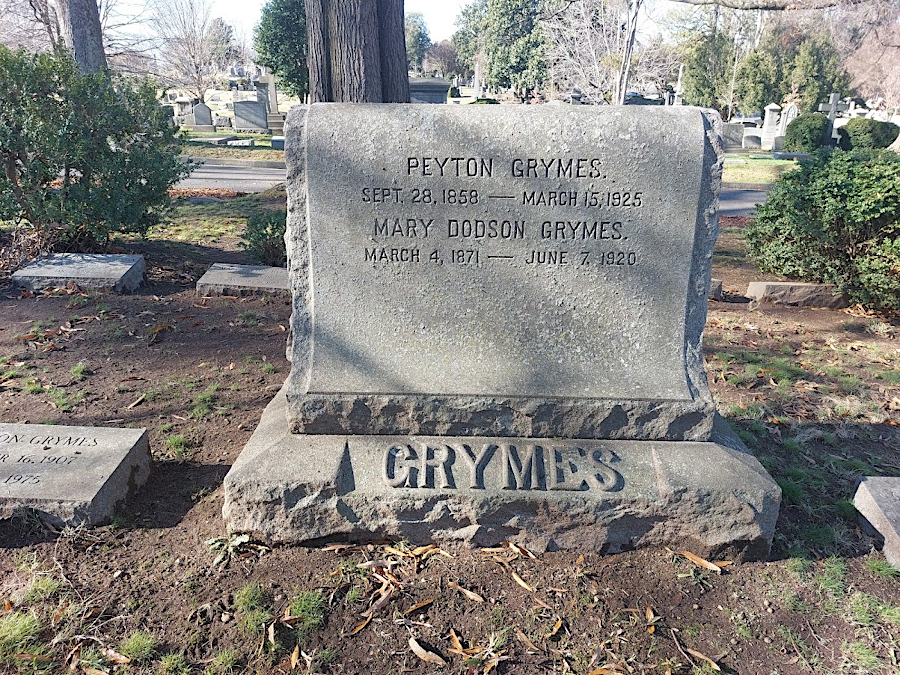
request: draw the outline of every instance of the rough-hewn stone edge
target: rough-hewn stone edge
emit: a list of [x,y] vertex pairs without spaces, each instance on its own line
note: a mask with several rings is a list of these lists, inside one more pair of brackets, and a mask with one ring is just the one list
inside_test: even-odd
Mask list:
[[838,292],[833,284],[822,284],[802,282],[775,282],[762,281],[749,283],[746,296],[758,302],[789,306],[840,309],[849,307],[848,297]]
[[201,296],[235,296],[239,297],[252,296],[290,297],[291,293],[290,288],[285,288],[270,286],[254,286],[250,285],[244,286],[231,283],[202,283],[198,281],[196,287],[196,295]]
[[289,405],[288,420],[292,432],[310,434],[482,436],[651,440],[680,440],[707,441],[711,436],[715,409],[710,401],[696,401],[512,398],[461,396],[335,394],[311,394],[295,395],[289,388],[287,397]]
[[703,162],[700,194],[689,283],[685,322],[685,365],[688,385],[694,398],[700,401],[712,402],[703,360],[702,336],[706,321],[714,247],[718,234],[718,203],[724,159],[724,152],[721,145],[722,121],[716,111],[700,111],[704,139]]
[[[338,436],[302,436],[290,434],[284,417],[287,405],[283,389],[264,411],[260,424],[225,478],[223,515],[230,532],[245,532],[270,543],[318,544],[332,539],[362,541],[376,537],[404,537],[416,543],[435,542],[445,546],[492,546],[509,539],[543,550],[573,550],[612,553],[633,548],[664,545],[684,547],[711,559],[723,557],[739,562],[766,559],[771,545],[782,495],[778,486],[722,419],[717,417],[714,443],[703,443],[704,466],[696,466],[696,448],[684,458],[683,465],[667,473],[648,460],[648,482],[660,481],[661,470],[667,490],[659,498],[617,498],[615,493],[593,502],[575,494],[496,493],[480,495],[433,492],[420,498],[400,494],[393,499],[381,494],[356,494],[343,478],[347,442],[366,437]],[[672,467],[679,465],[679,450],[668,446],[657,454]],[[323,445],[321,453],[299,450],[311,441]],[[654,442],[643,442],[649,453],[654,453]],[[604,447],[614,446],[621,441],[604,441]],[[689,479],[680,485],[678,475]]]
[[288,378],[294,388],[308,390],[311,374],[313,315],[313,286],[308,206],[308,186],[305,179],[306,163],[306,129],[308,106],[299,104],[290,110],[285,122],[285,161],[287,168],[287,225],[285,236],[290,289],[293,297],[292,314],[286,349],[287,360],[293,364]]
[[90,512],[84,515],[84,522],[92,526],[108,523],[114,514],[116,505],[135,493],[148,480],[151,469],[151,458],[149,446],[149,437],[146,430],[140,429],[141,435],[91,502]]
[[[872,492],[878,490],[878,484],[883,482],[894,481],[900,484],[900,478],[868,477],[862,478],[855,494],[853,502],[855,507],[872,528],[884,538],[884,546],[883,551],[886,558],[891,565],[900,570],[900,526],[900,522],[892,522],[885,511],[883,504],[879,504]],[[895,507],[900,513],[900,504]]]

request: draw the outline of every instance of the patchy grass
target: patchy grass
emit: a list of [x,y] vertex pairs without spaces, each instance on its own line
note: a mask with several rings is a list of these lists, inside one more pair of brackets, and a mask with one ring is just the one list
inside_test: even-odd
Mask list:
[[141,664],[151,661],[156,654],[158,643],[157,639],[149,633],[139,631],[133,633],[119,645],[120,652],[136,663]]
[[764,159],[752,159],[748,153],[737,157],[729,156],[723,167],[723,182],[758,184],[770,184],[775,182],[784,172],[792,170],[798,166],[796,161],[790,160]]

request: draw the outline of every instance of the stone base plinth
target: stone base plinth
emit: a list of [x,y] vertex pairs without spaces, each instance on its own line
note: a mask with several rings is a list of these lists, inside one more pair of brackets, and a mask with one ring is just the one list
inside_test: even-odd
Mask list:
[[230,532],[248,532],[270,543],[323,541],[327,539],[362,540],[380,537],[407,538],[410,542],[492,546],[508,539],[540,550],[574,550],[610,553],[646,546],[686,547],[697,554],[743,560],[766,558],[771,544],[781,499],[781,490],[720,417],[716,422],[712,442],[623,441],[427,436],[292,435],[288,429],[284,389],[266,408],[259,426],[226,477],[224,516]]

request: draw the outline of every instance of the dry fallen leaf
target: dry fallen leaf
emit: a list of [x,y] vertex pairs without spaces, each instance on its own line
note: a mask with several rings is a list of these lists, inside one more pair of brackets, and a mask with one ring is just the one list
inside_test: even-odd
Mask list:
[[556,637],[563,625],[563,622],[561,618],[558,618],[555,624],[553,629],[547,637],[547,639],[552,639]]
[[535,603],[542,607],[546,609],[551,610],[553,609],[552,606],[545,602],[543,600],[536,596],[535,595],[532,599]]
[[507,541],[503,543],[503,547],[504,546],[518,554],[529,559],[536,560],[538,556],[536,556],[524,547],[516,544],[512,542]]
[[686,651],[692,656],[707,663],[717,672],[721,672],[721,668],[710,658],[703,654],[695,650],[685,647]]
[[535,592],[535,589],[526,582],[522,578],[519,574],[514,571],[510,571],[514,581],[523,588],[530,592]]
[[698,556],[688,551],[684,550],[678,553],[695,564],[699,566],[717,573],[721,573],[723,568]]
[[291,670],[295,670],[300,658],[300,653],[299,642],[295,647],[292,653],[290,658]]
[[433,603],[437,599],[433,598],[416,604],[404,612],[404,616],[407,616],[427,607]]
[[446,661],[437,654],[423,648],[414,637],[409,637],[409,645],[414,654],[419,658],[424,661],[431,664],[444,666],[447,665]]
[[108,671],[100,670],[85,666],[82,666],[81,669],[85,675],[109,675]]
[[361,631],[370,623],[373,615],[369,614],[364,621],[353,629],[350,633],[351,636],[358,634]]
[[482,603],[484,602],[484,598],[478,594],[462,587],[458,584],[452,581],[447,583],[447,586],[460,592],[468,599],[477,602]]
[[541,651],[516,625],[515,630],[516,637],[531,651],[538,653]]
[[130,663],[130,659],[123,655],[110,648],[104,648],[100,651],[106,658],[116,663],[123,665]]
[[450,639],[452,644],[455,651],[462,655],[465,655],[465,651],[457,635],[452,627],[450,629]]

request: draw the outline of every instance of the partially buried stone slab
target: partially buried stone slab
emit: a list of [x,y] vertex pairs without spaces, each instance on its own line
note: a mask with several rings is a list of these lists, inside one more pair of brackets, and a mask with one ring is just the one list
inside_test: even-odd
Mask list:
[[760,302],[801,307],[815,307],[837,309],[847,307],[848,303],[846,298],[836,292],[834,285],[824,284],[793,282],[750,282],[748,286],[747,297]]
[[287,392],[291,427],[296,432],[696,440],[709,439],[715,410],[703,370],[700,341],[705,320],[721,163],[714,118],[697,108],[571,108],[492,106],[317,105],[295,108],[288,120],[289,248],[294,296],[292,368]]
[[85,524],[91,526],[109,522],[117,504],[145,482],[149,476],[150,460],[147,432],[142,429],[120,429],[39,425],[0,424],[0,519],[8,518],[24,510],[36,511],[54,526]]
[[33,290],[47,288],[66,287],[70,282],[85,290],[113,290],[119,293],[134,292],[143,282],[146,272],[146,265],[143,255],[104,254],[55,254],[37,259],[12,274],[12,281],[17,287]]
[[231,530],[251,533],[269,542],[306,542],[335,536],[356,541],[377,536],[490,547],[510,538],[540,550],[587,550],[611,553],[643,546],[684,546],[701,555],[730,556],[739,561],[766,556],[778,514],[779,488],[721,418],[716,422],[711,442],[588,441],[584,440],[414,436],[294,435],[285,424],[286,402],[283,390],[265,410],[259,426],[225,479],[225,518]]
[[205,296],[227,295],[232,296],[263,294],[278,296],[290,295],[290,289],[287,268],[275,267],[217,263],[212,265],[198,281],[196,286],[198,295]]
[[900,477],[863,477],[854,498],[854,506],[868,522],[884,539],[884,554],[889,563],[900,570]]

